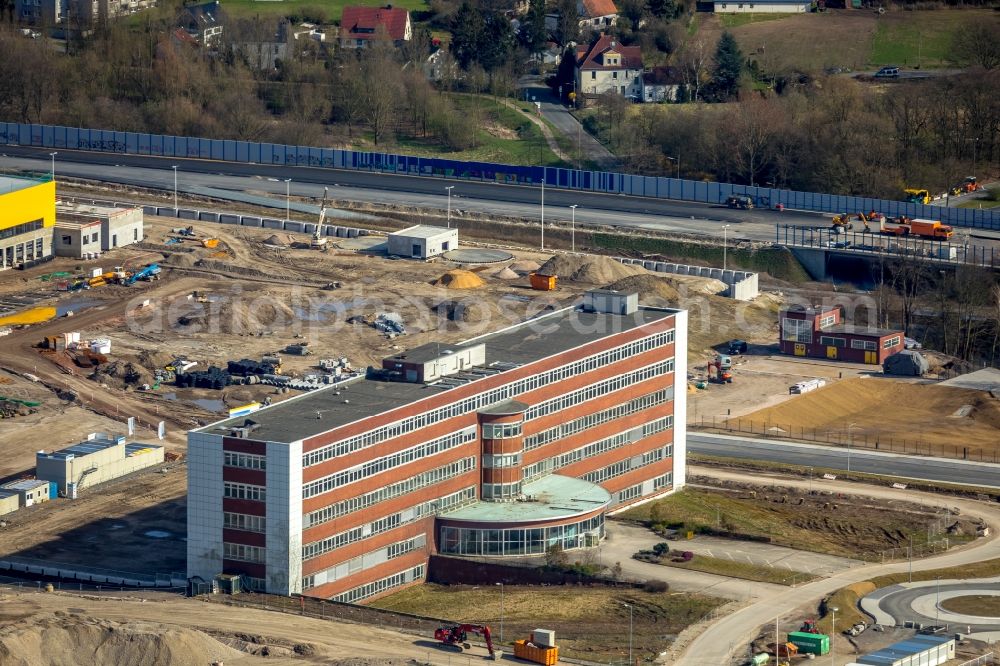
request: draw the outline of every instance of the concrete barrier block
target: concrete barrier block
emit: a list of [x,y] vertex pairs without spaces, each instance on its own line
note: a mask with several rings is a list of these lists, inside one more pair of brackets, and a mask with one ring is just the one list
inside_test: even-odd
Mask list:
[[242,216],[239,223],[243,226],[261,227],[261,218],[252,216]]
[[301,222],[291,221],[287,221],[284,225],[284,230],[292,232],[301,232],[303,224]]
[[199,211],[190,209],[180,209],[176,216],[182,219],[199,220]]
[[316,223],[302,223],[301,228],[302,226],[302,232],[305,233],[311,234],[315,233],[316,227]]
[[172,217],[176,217],[176,210],[171,207],[157,207],[155,214],[159,216]]
[[262,222],[261,226],[264,228],[277,229],[281,229],[283,225],[283,221],[278,219],[272,218],[262,218]]
[[113,201],[103,200],[94,200],[92,205],[103,207],[111,208],[115,207],[115,203]]
[[339,227],[339,225],[336,229],[336,236],[339,238],[348,238],[348,229],[344,227]]
[[214,212],[206,211],[201,211],[199,214],[199,220],[203,221],[214,222],[219,222],[219,214]]
[[725,281],[723,277],[724,273],[725,272],[721,269],[714,268],[710,270],[710,276],[715,279],[719,279]]
[[240,224],[240,216],[236,214],[232,214],[220,213],[218,221],[224,224]]
[[157,206],[145,205],[142,207],[144,215],[157,215]]
[[349,228],[348,231],[348,237],[353,238],[357,238],[360,234],[360,230],[355,228]]

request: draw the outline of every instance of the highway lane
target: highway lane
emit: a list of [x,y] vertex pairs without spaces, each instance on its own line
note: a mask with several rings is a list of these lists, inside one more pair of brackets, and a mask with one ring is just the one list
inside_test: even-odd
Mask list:
[[795,443],[791,442],[688,432],[688,449],[690,453],[802,466],[885,475],[899,478],[994,487],[1000,487],[1000,465],[957,460],[905,455]]
[[[199,186],[238,192],[250,190],[272,194],[284,204],[285,178],[291,178],[291,193],[296,196],[321,197],[323,186],[331,186],[331,197],[343,200],[399,204],[444,210],[447,206],[446,185],[454,185],[452,210],[458,220],[464,211],[540,219],[541,193],[538,187],[466,181],[441,178],[303,167],[293,167],[58,150],[55,174],[168,190],[173,188],[173,166],[178,165],[178,191],[197,194]],[[580,225],[597,224],[722,237],[724,225],[729,225],[728,238],[773,241],[775,222],[826,227],[827,216],[810,212],[740,211],[717,205],[545,188],[545,220],[570,221],[569,205],[578,204],[577,221]],[[49,150],[14,146],[1,146],[0,167],[49,171],[50,165]]]

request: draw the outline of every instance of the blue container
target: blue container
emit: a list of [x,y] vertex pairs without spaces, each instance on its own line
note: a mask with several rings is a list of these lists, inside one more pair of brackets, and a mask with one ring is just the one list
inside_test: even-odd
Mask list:
[[54,499],[58,497],[58,483],[49,481],[49,495],[50,499]]

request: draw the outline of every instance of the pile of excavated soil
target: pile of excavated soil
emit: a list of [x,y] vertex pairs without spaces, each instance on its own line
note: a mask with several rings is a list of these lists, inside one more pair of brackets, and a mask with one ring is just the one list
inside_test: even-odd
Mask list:
[[644,274],[627,277],[607,285],[606,289],[627,292],[637,292],[640,302],[644,305],[660,306],[665,305],[676,305],[679,300],[679,294],[666,278],[650,274]]
[[431,309],[439,315],[439,316],[448,320],[458,322],[478,323],[490,317],[490,311],[488,307],[485,303],[473,301],[468,302],[464,301],[446,300],[438,304]]
[[555,275],[561,281],[581,282],[595,284],[607,284],[630,276],[648,273],[645,269],[637,266],[627,265],[607,257],[590,255],[582,256],[557,255],[551,258],[538,268],[537,272],[544,275]]
[[197,263],[198,259],[195,253],[185,252],[175,252],[177,253],[172,253],[163,260],[163,263],[174,267],[187,268],[193,267]]
[[240,335],[257,335],[265,331],[273,331],[291,326],[296,319],[295,313],[289,305],[274,297],[261,295],[252,298],[248,296],[234,301],[200,304],[193,304],[187,312],[178,317],[176,323],[181,332],[218,333]]
[[281,247],[285,247],[287,244],[283,239],[276,235],[273,235],[263,241],[264,244],[272,246]]
[[84,663],[124,666],[144,666],[148,664],[170,664],[174,666],[199,666],[241,658],[245,662],[247,655],[225,645],[200,631],[139,622],[120,623],[108,621],[95,621],[73,616],[65,617],[33,618],[32,624],[18,623],[0,629],[0,664],[16,664],[20,666],[67,666]]
[[154,376],[149,369],[139,362],[122,359],[118,359],[101,365],[91,374],[91,379],[101,384],[105,384],[112,388],[122,389],[146,384],[153,384]]
[[522,276],[539,270],[540,266],[537,262],[530,260],[523,260],[512,263],[508,268],[517,274]]
[[503,280],[514,280],[522,277],[516,272],[509,267],[506,267],[494,273],[492,276],[493,277]]
[[484,285],[484,281],[476,274],[468,270],[456,269],[443,274],[438,280],[431,283],[436,286],[444,286],[451,289],[471,289],[480,287]]
[[[776,406],[745,415],[739,419],[746,428],[750,423],[794,431],[804,428],[809,435],[814,430],[819,437],[828,437],[845,441],[850,437],[872,443],[878,438],[881,448],[889,450],[889,438],[900,448],[905,440],[912,449],[917,442],[934,445],[978,447],[990,452],[1000,448],[1000,402],[987,392],[930,384],[917,384],[880,377],[844,379],[786,401]],[[850,435],[846,432],[849,424],[853,424]]]

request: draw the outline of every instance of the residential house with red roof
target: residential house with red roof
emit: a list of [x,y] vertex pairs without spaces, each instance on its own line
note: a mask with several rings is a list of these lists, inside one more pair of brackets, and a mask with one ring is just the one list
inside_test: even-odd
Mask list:
[[616,23],[618,16],[618,9],[612,0],[577,0],[577,7],[580,25],[581,29],[589,27],[596,31],[602,30]]
[[361,7],[353,6],[345,7],[342,14],[340,33],[340,47],[345,48],[362,48],[379,37],[379,27],[383,28],[388,39],[398,46],[412,38],[412,25],[408,10],[387,5],[383,7]]
[[578,100],[586,104],[587,99],[609,92],[638,100],[642,99],[642,75],[643,68],[641,50],[639,46],[624,46],[618,43],[610,35],[602,34],[591,45],[578,45],[576,53],[576,89]]

